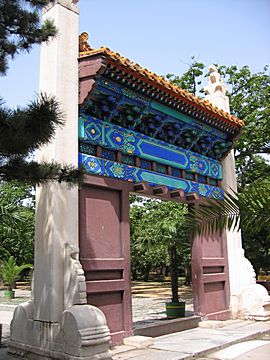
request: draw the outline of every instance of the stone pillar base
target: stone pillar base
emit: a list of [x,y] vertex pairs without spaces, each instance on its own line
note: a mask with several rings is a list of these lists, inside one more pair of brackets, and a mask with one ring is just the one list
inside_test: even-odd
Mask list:
[[98,309],[90,305],[74,305],[63,312],[61,321],[58,323],[52,323],[33,320],[33,306],[31,301],[20,305],[16,308],[11,325],[11,339],[9,343],[8,351],[9,355],[18,358],[30,360],[50,360],[48,359],[69,360],[81,359],[88,360],[111,360],[112,358],[109,350],[110,340],[110,334],[104,314]]
[[255,283],[245,287],[239,296],[239,303],[240,307],[239,312],[239,317],[246,319],[261,321],[265,321],[270,320],[270,297],[266,289],[261,285]]

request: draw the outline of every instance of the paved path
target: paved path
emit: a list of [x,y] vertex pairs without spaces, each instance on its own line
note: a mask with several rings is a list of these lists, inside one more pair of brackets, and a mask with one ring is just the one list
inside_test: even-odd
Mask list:
[[198,360],[208,359],[209,360],[269,360],[270,356],[270,342],[263,340],[252,340],[250,341],[244,342],[237,344],[232,345],[224,349],[210,354],[205,357],[198,358]]
[[[179,360],[183,359],[188,360],[194,359],[225,360],[270,360],[270,321],[266,322],[259,322],[234,320],[223,322],[203,322],[202,327],[173,334],[158,337],[153,339],[153,345],[144,349],[139,349],[129,346],[124,346],[113,349],[113,360]],[[133,309],[135,324],[140,325],[145,322],[164,317],[164,301],[168,298],[166,294],[157,293],[150,298],[138,293],[133,298]],[[9,334],[9,325],[12,318],[15,306],[7,304],[0,304],[0,321],[3,325],[3,343],[4,347],[0,348],[0,360],[7,360],[11,358],[7,356],[6,347]],[[17,291],[18,297],[22,299],[29,297],[29,293]],[[189,309],[192,310],[192,304],[187,299]]]
[[[260,337],[264,334],[270,333],[270,321],[266,322],[240,321],[238,320],[231,320],[224,322],[209,322],[209,325],[219,325],[222,327],[208,328],[198,328],[164,336],[158,337],[153,339],[153,345],[145,349],[136,349],[124,346],[113,349],[113,360],[125,360],[129,359],[136,360],[178,360],[205,359],[226,360],[232,359],[245,360],[242,354],[251,349],[256,353],[257,349],[261,347],[260,352],[268,355],[267,360],[270,358],[266,351],[269,351],[269,341],[263,340],[251,344],[248,340]],[[231,350],[220,352],[223,348],[228,347],[237,343]],[[256,359],[255,356],[252,360]]]
[[[162,319],[166,318],[165,303],[170,300],[170,286],[168,283],[152,282],[147,283],[141,282],[135,282],[132,288],[133,295],[132,298],[132,311],[134,326],[135,328],[140,327],[147,323],[155,321],[157,319]],[[3,300],[3,290],[0,290],[0,310],[8,310],[13,311],[15,305],[29,300],[31,295],[29,290],[16,289],[15,299],[11,300]],[[186,305],[186,309],[189,315],[192,315],[193,309],[191,289],[188,287],[183,287],[180,293],[185,297]]]

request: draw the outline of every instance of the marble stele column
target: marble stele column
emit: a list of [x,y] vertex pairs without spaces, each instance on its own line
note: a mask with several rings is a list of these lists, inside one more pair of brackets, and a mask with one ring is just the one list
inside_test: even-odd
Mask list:
[[[9,354],[27,359],[112,359],[109,350],[110,336],[105,317],[99,309],[86,304],[86,284],[83,270],[79,261],[78,236],[78,185],[71,186],[65,183],[50,182],[44,185],[38,186],[36,190],[36,224],[34,278],[34,284],[32,292],[32,300],[17,307],[12,321]],[[57,130],[55,135],[50,144],[42,148],[39,154],[39,162],[56,162],[78,166],[78,46],[79,9],[75,6],[78,1],[64,0],[56,0],[43,11],[43,21],[52,18],[58,30],[55,38],[41,46],[40,72],[40,92],[55,96],[60,103],[65,117],[65,125]]]
[[[260,320],[265,320],[270,319],[270,299],[265,288],[260,285],[256,284],[255,272],[249,260],[245,258],[240,231],[226,231],[227,239],[230,291],[230,309],[233,318],[242,318]],[[229,104],[229,100],[225,93],[227,89],[224,84],[222,79],[215,66],[211,65],[209,69],[210,73],[209,82],[208,86],[204,89],[206,93],[206,99],[215,106],[227,112],[230,112]],[[229,192],[232,190],[237,193],[237,185],[235,167],[234,150],[232,150],[222,161],[223,176],[222,187]]]

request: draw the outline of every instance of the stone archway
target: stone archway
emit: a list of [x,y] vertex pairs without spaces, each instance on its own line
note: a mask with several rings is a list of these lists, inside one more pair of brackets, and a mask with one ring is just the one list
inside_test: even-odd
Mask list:
[[[121,327],[115,327],[116,342],[130,333],[127,275],[128,252],[124,250],[121,255],[120,249],[124,244],[122,233],[127,233],[128,224],[123,220],[124,198],[123,194],[127,186],[132,185],[135,192],[151,191],[153,195],[192,201],[209,197],[222,197],[224,189],[235,186],[235,174],[233,157],[231,151],[234,142],[241,132],[242,121],[229,114],[228,101],[215,68],[211,69],[211,77],[217,79],[208,86],[209,102],[197,98],[137,64],[106,48],[93,49],[86,43],[87,35],[83,35],[78,47],[78,14],[77,1],[67,0],[56,0],[45,9],[42,20],[54,19],[59,32],[57,37],[50,42],[42,45],[41,58],[40,90],[56,96],[62,104],[66,117],[66,126],[58,130],[52,142],[42,149],[39,160],[84,166],[88,174],[82,189],[81,213],[87,210],[83,203],[84,199],[90,198],[90,207],[98,210],[116,224],[112,236],[116,245],[108,256],[123,256],[115,262],[109,259],[105,268],[106,261],[87,261],[91,248],[99,257],[102,246],[107,257],[109,248],[100,235],[82,246],[81,261],[91,284],[87,283],[79,259],[79,186],[70,188],[64,184],[48,184],[38,188],[36,199],[36,240],[33,300],[17,307],[12,323],[9,350],[12,354],[38,356],[54,359],[64,356],[68,359],[88,357],[95,359],[110,359],[109,348],[110,335],[104,314],[97,308],[87,304],[87,291],[95,296],[94,302],[104,308],[108,306],[97,297],[98,292],[103,290],[101,281],[111,282],[110,288],[116,291],[110,308],[122,316]],[[231,298],[228,304],[229,285],[225,236],[211,239],[196,238],[193,243],[193,267],[196,298],[194,302],[199,314],[224,319],[228,314],[228,305],[235,316],[269,319],[262,289],[259,285],[248,286],[254,281],[250,265],[244,257],[239,234],[227,234]],[[244,289],[252,290],[254,305],[251,312],[241,302],[246,293]],[[106,209],[104,213],[98,201],[109,202],[114,210]],[[109,180],[117,179],[120,188],[110,188]],[[98,189],[99,199],[93,192],[85,187]],[[115,277],[103,279],[109,271]],[[81,239],[86,238],[82,225]],[[89,223],[96,229],[98,223]],[[78,48],[80,49],[78,70]]]
[[[80,82],[79,161],[89,175],[87,177],[88,187],[91,182],[96,182],[97,176],[103,179],[103,195],[107,198],[102,203],[118,201],[118,211],[122,215],[121,201],[111,199],[114,184],[118,182],[120,187],[129,191],[192,204],[207,198],[223,197],[222,178],[222,160],[230,151],[242,125],[241,121],[174,86],[163,79],[133,63],[108,49],[92,50],[90,47],[80,53]],[[192,240],[192,264],[195,314],[211,319],[226,319],[230,317],[230,291],[228,270],[227,239],[225,232],[222,236],[218,235],[210,237],[197,237]],[[120,337],[130,335],[131,323],[127,325],[123,320],[121,331],[112,311],[106,311],[113,307],[102,302],[101,293],[92,296],[93,303],[100,306],[110,320],[112,333],[123,333]],[[126,309],[130,309],[130,289],[119,286],[117,298],[122,300],[112,306],[123,312],[117,315],[118,319],[131,319],[131,314]],[[124,258],[123,264],[129,264],[129,253],[121,253]],[[115,279],[110,283],[119,284],[125,277],[121,276],[119,281]],[[87,218],[86,209],[81,207],[83,218]],[[99,222],[101,227],[106,219],[101,216]],[[115,228],[119,227],[120,218],[116,218]],[[88,300],[91,304],[90,279]],[[122,269],[118,273],[127,274],[127,269]],[[87,240],[83,234],[80,244]],[[95,240],[100,251],[101,242]],[[96,247],[90,243],[90,235],[88,247]],[[83,251],[81,261],[85,261]],[[83,187],[81,194],[85,192]]]
[[[186,196],[180,191],[170,191],[166,188],[157,186],[152,188],[146,183],[134,185],[124,181],[95,176],[87,174],[83,185],[80,190],[80,259],[85,275],[86,281],[87,303],[96,306],[105,314],[111,334],[113,344],[121,344],[124,337],[130,336],[133,332],[132,319],[131,296],[130,261],[129,206],[129,192],[154,196],[161,199],[184,202],[190,204],[199,199],[191,195]],[[192,282],[195,314],[212,319],[226,319],[230,318],[229,303],[229,288],[228,267],[226,255],[226,236],[221,236],[211,237],[196,237],[192,242],[192,271],[193,275]]]

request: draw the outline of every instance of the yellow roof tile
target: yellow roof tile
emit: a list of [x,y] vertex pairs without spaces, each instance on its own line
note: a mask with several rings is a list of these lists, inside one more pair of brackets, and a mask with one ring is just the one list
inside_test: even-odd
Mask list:
[[128,68],[136,73],[141,75],[147,78],[152,81],[154,81],[176,94],[180,94],[183,98],[188,100],[222,117],[239,126],[243,126],[244,122],[236,117],[211,104],[208,100],[204,100],[200,99],[187,91],[179,87],[164,79],[164,77],[158,75],[152,72],[147,69],[142,67],[138,64],[133,62],[127,58],[123,57],[119,53],[111,51],[108,47],[102,47],[98,49],[93,49],[86,51],[82,51],[79,53],[80,57],[91,56],[98,54],[104,54],[109,58],[116,61],[123,66]]

